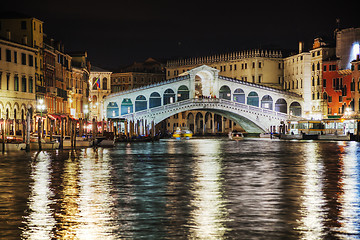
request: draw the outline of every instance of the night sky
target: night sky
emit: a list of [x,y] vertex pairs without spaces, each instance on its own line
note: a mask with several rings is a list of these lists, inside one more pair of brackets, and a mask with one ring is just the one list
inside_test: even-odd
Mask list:
[[66,51],[87,51],[90,61],[94,65],[109,69],[129,64],[135,61],[143,61],[150,56],[159,59],[171,59],[181,57],[191,57],[258,48],[269,49],[297,49],[299,41],[305,41],[305,48],[309,48],[314,37],[320,36],[331,37],[336,26],[336,18],[340,18],[340,27],[360,27],[360,10],[356,9],[353,1],[307,1],[287,1],[283,3],[274,3],[274,1],[233,1],[149,1],[142,0],[118,1],[46,1],[37,4],[32,1],[19,1],[7,1],[1,4],[2,11],[17,11],[37,18],[45,22],[44,30],[47,35],[64,43]]

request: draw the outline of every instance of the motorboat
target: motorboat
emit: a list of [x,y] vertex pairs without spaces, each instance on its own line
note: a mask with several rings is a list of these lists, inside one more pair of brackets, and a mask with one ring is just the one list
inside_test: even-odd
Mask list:
[[318,135],[318,139],[321,140],[326,140],[343,141],[349,141],[350,139],[350,134],[347,134],[343,135],[345,134],[340,135],[336,134],[326,134],[322,135]]
[[244,137],[242,133],[241,132],[233,131],[231,132],[229,132],[229,139],[232,140],[239,141],[244,139]]
[[[16,151],[25,150],[26,148],[26,144],[24,143],[22,138],[18,138],[15,136],[7,136],[5,140],[5,151]],[[3,144],[3,139],[0,139],[0,151],[3,151],[3,147],[4,143]]]
[[[92,147],[94,142],[93,140],[84,138],[82,137],[76,137],[76,144],[75,142],[76,148],[81,148]],[[63,139],[63,149],[71,149],[71,137],[69,136],[65,136]]]
[[182,129],[181,132],[181,136],[186,139],[188,139],[192,138],[193,134],[191,130],[187,129]]
[[[26,143],[5,143],[5,151],[16,151],[25,150],[26,148]],[[3,143],[0,143],[0,152],[3,151]]]
[[193,134],[192,131],[186,128],[177,128],[177,129],[172,135],[173,138],[178,139],[179,139],[183,138],[188,139],[192,138]]
[[[41,139],[41,149],[44,150],[49,150],[58,149],[60,145],[61,144],[57,141],[46,141],[43,139]],[[31,141],[30,144],[30,149],[33,150],[39,150],[39,143],[36,141]]]
[[293,134],[280,134],[280,139],[287,140],[300,140],[304,139],[304,135],[302,134],[297,134],[291,133]]
[[172,135],[173,138],[177,139],[181,139],[181,131],[179,127]]

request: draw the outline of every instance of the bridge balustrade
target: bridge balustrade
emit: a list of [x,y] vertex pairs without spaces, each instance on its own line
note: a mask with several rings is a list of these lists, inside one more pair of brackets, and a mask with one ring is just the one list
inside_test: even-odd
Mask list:
[[[122,117],[127,118],[133,116],[140,117],[149,114],[154,114],[163,111],[170,110],[185,106],[192,104],[201,104],[199,110],[204,109],[211,109],[215,107],[213,104],[223,104],[225,108],[227,107],[235,107],[239,109],[248,110],[258,113],[263,113],[268,115],[286,118],[288,114],[279,112],[272,110],[266,109],[245,104],[224,99],[214,98],[204,99],[192,98],[194,99],[189,99],[174,103],[160,106],[136,112],[123,115]],[[212,104],[211,105],[203,106],[204,103]]]

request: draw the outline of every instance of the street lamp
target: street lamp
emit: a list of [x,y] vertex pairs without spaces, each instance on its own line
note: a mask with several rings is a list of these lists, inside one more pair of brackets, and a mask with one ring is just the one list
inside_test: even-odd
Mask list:
[[39,149],[41,152],[42,148],[41,143],[42,127],[42,113],[45,109],[44,99],[40,99],[38,100],[37,109],[40,111],[41,115],[40,119],[38,121],[38,139]]
[[84,113],[85,123],[86,127],[84,127],[85,131],[85,135],[87,139],[88,126],[88,122],[87,118],[88,120],[89,107],[86,103],[84,106],[84,111],[83,109]]
[[45,109],[44,99],[43,101],[43,99],[39,99],[38,101],[37,108],[40,112],[41,113],[41,117],[42,117],[42,113]]

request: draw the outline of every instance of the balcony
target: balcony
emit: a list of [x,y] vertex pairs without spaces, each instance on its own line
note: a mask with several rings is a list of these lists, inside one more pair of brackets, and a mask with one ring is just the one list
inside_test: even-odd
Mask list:
[[36,86],[36,93],[44,93],[45,95],[46,91],[46,87],[41,86],[37,85]]

